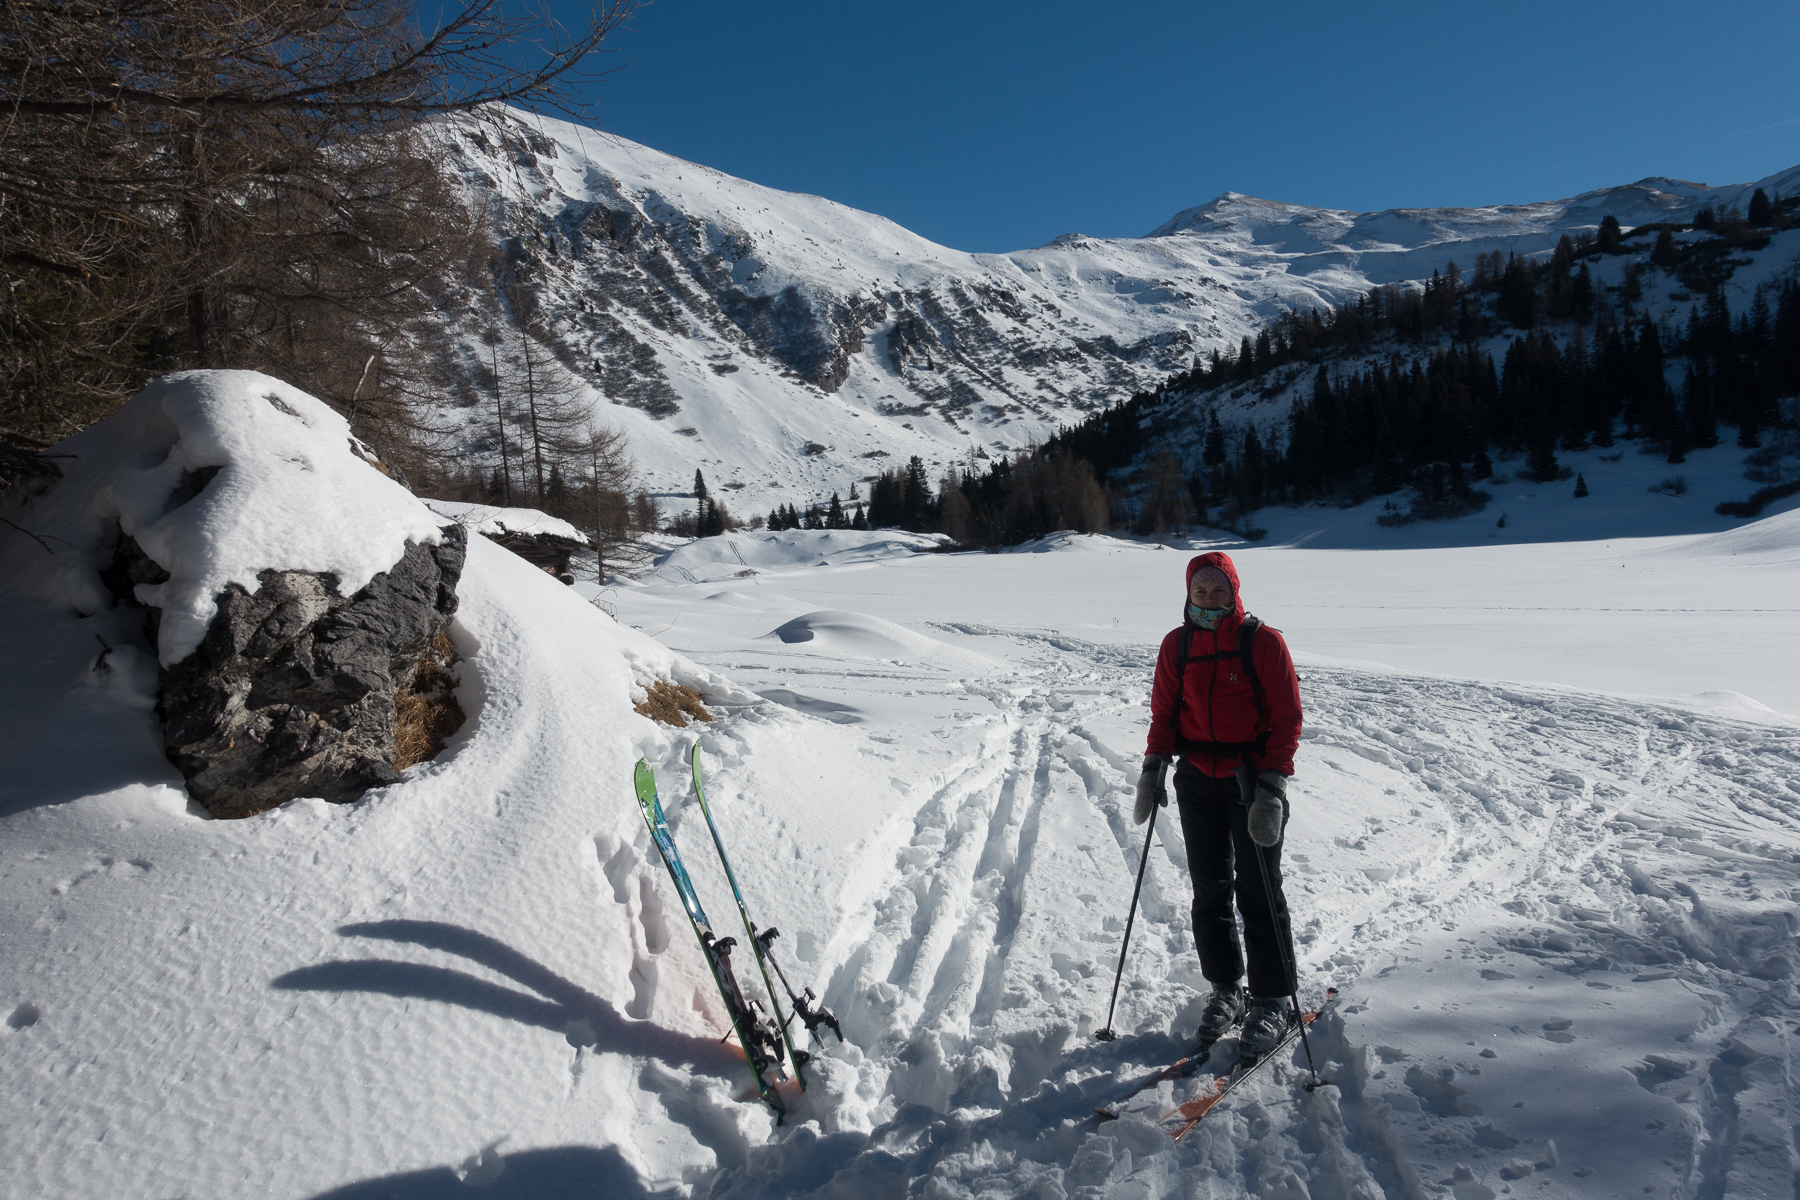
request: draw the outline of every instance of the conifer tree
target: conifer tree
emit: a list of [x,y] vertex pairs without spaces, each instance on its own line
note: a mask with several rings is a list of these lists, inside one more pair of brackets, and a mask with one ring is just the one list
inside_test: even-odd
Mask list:
[[1773,207],[1765,191],[1759,187],[1754,192],[1749,202],[1746,217],[1748,223],[1754,226],[1766,226],[1773,223]]
[[1630,261],[1625,266],[1621,286],[1621,297],[1629,311],[1629,307],[1642,299],[1642,289],[1641,272],[1636,261]]
[[910,458],[905,471],[901,505],[901,526],[912,531],[921,531],[925,528],[926,512],[930,497],[929,486],[924,463],[919,456],[915,455]]
[[1709,448],[1718,444],[1716,418],[1712,404],[1710,380],[1703,372],[1696,372],[1691,359],[1685,371],[1682,392],[1682,418],[1686,428],[1688,441],[1697,448]]
[[1381,419],[1374,446],[1372,487],[1375,494],[1382,495],[1400,490],[1405,484],[1405,471],[1388,421],[1384,413]]
[[1219,467],[1225,463],[1227,456],[1223,433],[1216,407],[1210,413],[1202,460],[1205,465],[1211,467]]
[[1542,438],[1535,441],[1527,448],[1526,465],[1533,479],[1539,482],[1546,482],[1554,480],[1562,474],[1563,469],[1556,457],[1554,439]]
[[544,510],[552,515],[562,517],[567,515],[569,492],[566,481],[562,474],[560,463],[552,461],[544,490]]
[[1574,498],[1586,498],[1590,494],[1583,475],[1578,473],[1573,494]]
[[1618,253],[1622,247],[1622,231],[1620,223],[1614,215],[1608,214],[1602,217],[1599,227],[1595,246],[1603,253],[1609,254]]
[[1665,224],[1659,231],[1650,254],[1650,260],[1652,264],[1666,271],[1673,269],[1679,260],[1679,252],[1669,227]]

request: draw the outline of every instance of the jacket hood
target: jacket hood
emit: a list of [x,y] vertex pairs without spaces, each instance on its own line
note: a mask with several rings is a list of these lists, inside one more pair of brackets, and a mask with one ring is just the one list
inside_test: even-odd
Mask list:
[[1187,563],[1182,605],[1183,623],[1187,624],[1187,590],[1195,573],[1203,567],[1211,566],[1220,570],[1226,577],[1231,587],[1233,596],[1233,607],[1221,621],[1220,631],[1234,627],[1241,623],[1244,611],[1239,578],[1234,564],[1227,554],[1216,550],[1196,556]]

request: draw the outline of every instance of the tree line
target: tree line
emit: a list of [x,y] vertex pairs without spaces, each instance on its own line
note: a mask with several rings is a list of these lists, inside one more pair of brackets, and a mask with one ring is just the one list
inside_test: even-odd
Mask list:
[[[1563,239],[1544,264],[1496,252],[1478,257],[1472,279],[1452,265],[1414,292],[1384,286],[1332,310],[1286,313],[1233,352],[1216,353],[1152,393],[1143,393],[1058,433],[1048,445],[1089,461],[1103,482],[1121,471],[1135,477],[1137,528],[1177,527],[1217,509],[1227,522],[1266,504],[1339,498],[1353,501],[1413,488],[1412,512],[1422,516],[1456,515],[1477,503],[1473,485],[1492,473],[1492,455],[1524,456],[1524,474],[1541,482],[1564,476],[1556,454],[1633,439],[1679,463],[1689,450],[1719,444],[1722,426],[1734,426],[1737,445],[1753,450],[1781,416],[1779,398],[1800,394],[1800,281],[1758,288],[1747,311],[1733,315],[1719,277],[1701,275],[1710,287],[1682,324],[1657,323],[1637,309],[1643,282],[1634,261],[1613,296],[1595,286],[1587,261],[1629,245],[1609,218],[1596,238]],[[1228,392],[1295,390],[1284,421],[1260,428],[1253,422],[1230,438],[1219,423],[1218,406]],[[1714,262],[1705,239],[1659,261],[1654,247],[1671,233],[1655,227],[1650,266],[1678,276]],[[1769,222],[1792,222],[1793,204],[1765,199],[1752,207]],[[1184,437],[1200,450],[1185,470],[1159,443]],[[1748,222],[1704,213],[1691,228],[1723,228],[1756,229]],[[1498,364],[1481,343],[1514,329]],[[1680,359],[1683,381],[1671,387],[1667,368]],[[1294,375],[1311,367],[1310,389]]]
[[[1492,337],[1511,329],[1525,332],[1542,323],[1571,322],[1583,328],[1602,316],[1628,322],[1642,298],[1642,267],[1634,260],[1650,239],[1649,264],[1673,275],[1694,294],[1709,295],[1731,276],[1731,252],[1766,247],[1771,234],[1800,224],[1800,197],[1770,199],[1760,188],[1753,193],[1747,218],[1728,208],[1722,215],[1703,207],[1691,223],[1662,223],[1638,227],[1626,234],[1614,216],[1604,216],[1596,232],[1562,236],[1547,261],[1496,251],[1475,256],[1473,276],[1466,276],[1453,260],[1416,290],[1389,284],[1377,287],[1347,303],[1324,309],[1289,310],[1254,335],[1245,335],[1236,350],[1216,350],[1166,381],[1161,391],[1194,392],[1261,381],[1278,368],[1331,355],[1354,358],[1394,343],[1417,346],[1447,336],[1463,343]],[[1603,257],[1629,255],[1615,300],[1596,286],[1590,264]],[[1704,231],[1707,238],[1677,242],[1674,233]]]

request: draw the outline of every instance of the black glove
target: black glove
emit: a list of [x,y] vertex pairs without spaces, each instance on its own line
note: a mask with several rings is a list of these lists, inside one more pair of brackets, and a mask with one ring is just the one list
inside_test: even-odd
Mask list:
[[1286,816],[1285,794],[1287,778],[1272,770],[1264,770],[1257,776],[1253,798],[1247,817],[1248,832],[1255,843],[1263,847],[1272,847],[1281,844]]
[[1134,823],[1143,824],[1151,814],[1154,806],[1167,806],[1168,798],[1165,783],[1165,774],[1171,761],[1170,755],[1149,754],[1144,757],[1141,773],[1136,788],[1133,816]]

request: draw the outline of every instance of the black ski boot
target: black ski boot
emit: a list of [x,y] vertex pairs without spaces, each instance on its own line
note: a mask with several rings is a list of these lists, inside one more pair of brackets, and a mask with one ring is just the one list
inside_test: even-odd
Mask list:
[[1239,1036],[1239,1049],[1240,1061],[1247,1064],[1255,1063],[1272,1050],[1293,1025],[1293,1013],[1287,997],[1253,997],[1246,1007]]
[[1202,1011],[1196,1040],[1201,1047],[1209,1047],[1222,1037],[1245,1016],[1245,1001],[1243,989],[1235,984],[1216,987]]

